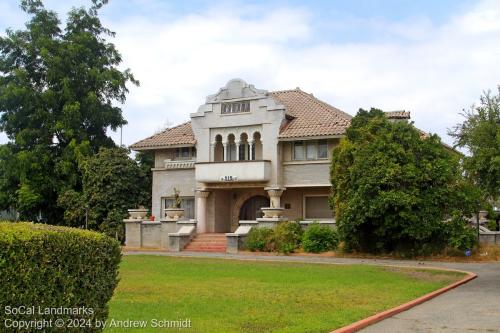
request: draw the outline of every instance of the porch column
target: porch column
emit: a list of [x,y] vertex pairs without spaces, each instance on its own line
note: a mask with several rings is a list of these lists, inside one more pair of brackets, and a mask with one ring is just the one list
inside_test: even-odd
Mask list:
[[270,206],[273,208],[280,208],[281,206],[280,200],[281,196],[285,189],[286,188],[274,187],[266,187],[265,190],[267,191],[270,198]]
[[206,233],[207,231],[207,197],[209,196],[210,192],[206,190],[202,189],[197,189],[196,192],[197,197],[196,200],[196,205],[197,227],[197,232],[200,233]]
[[254,141],[249,141],[248,144],[248,148],[249,150],[248,155],[248,159],[250,160],[254,160],[255,158],[254,153],[253,155]]

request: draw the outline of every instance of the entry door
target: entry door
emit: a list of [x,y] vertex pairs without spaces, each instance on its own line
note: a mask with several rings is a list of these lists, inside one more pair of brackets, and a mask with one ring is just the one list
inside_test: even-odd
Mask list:
[[239,220],[254,220],[263,216],[261,209],[263,207],[269,207],[270,203],[269,198],[264,196],[255,196],[246,200],[240,209]]

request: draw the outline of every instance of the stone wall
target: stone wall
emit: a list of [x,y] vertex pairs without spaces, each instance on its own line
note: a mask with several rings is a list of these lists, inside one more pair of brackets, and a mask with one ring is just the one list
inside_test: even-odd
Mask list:
[[330,163],[327,161],[320,163],[307,163],[287,164],[283,165],[283,186],[285,187],[302,185],[305,186],[316,186],[320,185],[325,186],[330,186],[330,181],[329,177],[330,169]]
[[173,189],[174,187],[180,190],[180,196],[183,197],[185,196],[194,197],[196,188],[195,173],[194,169],[188,169],[172,170],[153,170],[152,207],[151,214],[159,219],[162,215],[161,198],[173,196]]

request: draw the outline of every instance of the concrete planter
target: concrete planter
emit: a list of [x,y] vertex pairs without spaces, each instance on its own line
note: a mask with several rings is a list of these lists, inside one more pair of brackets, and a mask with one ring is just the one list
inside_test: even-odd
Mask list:
[[267,218],[278,218],[282,216],[284,211],[284,208],[279,208],[281,207],[276,208],[270,207],[263,207],[261,209],[264,214],[264,217]]
[[136,219],[141,220],[145,218],[147,214],[148,210],[144,208],[141,208],[137,209],[128,209],[129,217],[129,219]]
[[184,209],[182,208],[166,208],[164,210],[167,217],[172,219],[176,219],[180,218],[184,216]]

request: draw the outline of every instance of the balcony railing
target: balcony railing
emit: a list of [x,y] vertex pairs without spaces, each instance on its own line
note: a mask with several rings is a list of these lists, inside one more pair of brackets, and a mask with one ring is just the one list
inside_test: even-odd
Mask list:
[[203,162],[195,163],[195,177],[198,182],[211,183],[247,182],[264,182],[270,180],[271,174],[271,162],[268,160],[245,160],[243,161],[208,162]]
[[194,168],[195,166],[195,161],[193,160],[170,160],[168,159],[164,161],[166,170],[167,169],[187,169]]

